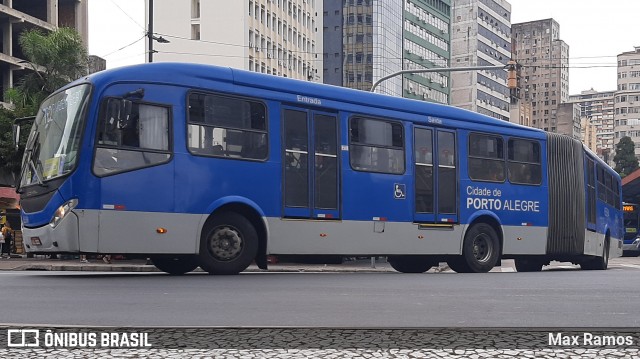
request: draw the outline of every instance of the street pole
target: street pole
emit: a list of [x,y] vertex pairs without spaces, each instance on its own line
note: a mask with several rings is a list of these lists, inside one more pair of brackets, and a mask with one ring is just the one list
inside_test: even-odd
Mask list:
[[450,72],[463,71],[482,70],[503,69],[507,69],[515,71],[515,62],[510,61],[507,65],[483,66],[464,67],[442,68],[419,69],[409,70],[405,70],[399,71],[383,77],[376,81],[371,88],[369,92],[374,92],[376,87],[383,81],[401,74],[405,74],[437,72]]
[[149,6],[148,15],[149,19],[147,37],[148,35],[148,46],[149,50],[148,57],[148,61],[149,63],[153,62],[153,0],[149,0]]

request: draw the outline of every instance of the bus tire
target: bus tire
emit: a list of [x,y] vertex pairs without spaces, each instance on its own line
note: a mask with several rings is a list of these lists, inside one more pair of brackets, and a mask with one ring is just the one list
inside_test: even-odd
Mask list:
[[258,250],[258,237],[256,229],[246,217],[234,212],[226,212],[215,216],[213,220],[205,225],[202,232],[200,247],[200,252],[198,256],[199,264],[202,269],[211,274],[231,275],[240,273],[248,267],[255,258]]
[[387,260],[391,267],[397,271],[403,273],[423,273],[427,271],[434,266],[434,263],[429,259],[422,256],[390,256]]
[[472,273],[471,269],[470,268],[462,256],[454,256],[456,257],[449,258],[447,261],[447,265],[453,270],[457,273]]
[[543,262],[539,260],[528,258],[516,258],[514,261],[517,272],[538,272],[542,271]]
[[497,263],[499,256],[499,242],[498,237],[493,227],[485,223],[477,223],[470,228],[465,235],[463,244],[462,257],[464,263],[471,273],[485,273],[490,271]]
[[580,264],[581,270],[605,270],[608,268],[609,254],[609,238],[607,237],[604,243],[603,254],[601,257],[599,256],[586,261]]
[[198,263],[196,259],[192,256],[152,256],[151,260],[155,267],[162,271],[172,275],[182,275],[192,271],[198,267]]

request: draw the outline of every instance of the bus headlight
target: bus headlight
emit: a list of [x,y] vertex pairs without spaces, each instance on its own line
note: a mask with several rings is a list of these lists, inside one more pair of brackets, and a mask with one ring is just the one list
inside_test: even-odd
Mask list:
[[78,200],[77,199],[73,199],[68,201],[59,207],[56,211],[51,221],[50,222],[51,228],[55,228],[70,211],[77,206],[78,202]]

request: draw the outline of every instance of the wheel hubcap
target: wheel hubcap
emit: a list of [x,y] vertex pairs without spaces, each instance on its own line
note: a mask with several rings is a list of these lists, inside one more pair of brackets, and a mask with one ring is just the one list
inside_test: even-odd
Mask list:
[[214,230],[209,242],[209,251],[217,260],[228,261],[238,257],[242,251],[243,247],[243,240],[238,230],[232,227],[225,226],[223,227],[219,227]]
[[492,253],[492,249],[491,244],[489,238],[485,235],[479,235],[474,239],[473,244],[473,254],[476,260],[480,262],[486,262],[490,257]]

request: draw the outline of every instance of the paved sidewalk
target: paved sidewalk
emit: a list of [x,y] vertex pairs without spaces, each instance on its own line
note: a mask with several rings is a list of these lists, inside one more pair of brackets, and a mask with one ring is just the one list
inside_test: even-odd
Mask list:
[[[43,256],[38,256],[35,258],[27,258],[24,256],[13,255],[10,259],[4,258],[0,259],[0,271],[102,271],[125,272],[160,272],[155,266],[146,264],[146,260],[139,259],[129,260],[112,260],[111,264],[104,263],[101,259],[89,259],[90,263],[81,263],[79,259],[50,259]],[[315,264],[283,263],[269,264],[269,268],[268,272],[396,272],[384,259],[378,259],[375,264],[375,268],[372,268],[371,262],[368,258],[367,260],[346,261],[342,264]],[[253,264],[244,272],[265,272]],[[199,268],[195,271],[201,271]]]

